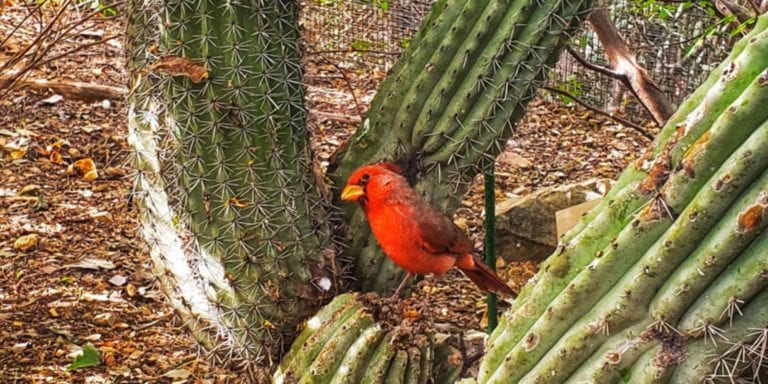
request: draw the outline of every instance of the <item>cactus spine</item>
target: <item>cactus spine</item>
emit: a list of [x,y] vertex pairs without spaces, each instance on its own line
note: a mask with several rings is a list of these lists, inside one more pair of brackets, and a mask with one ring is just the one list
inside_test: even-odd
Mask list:
[[[339,155],[337,163],[331,167],[333,182],[340,186],[359,164],[383,160],[395,161],[404,166],[411,179],[420,175],[414,187],[446,209],[453,209],[472,178],[493,162],[524,112],[525,106],[545,79],[546,73],[558,57],[568,36],[582,20],[591,4],[590,0],[520,1],[495,0],[487,1],[458,0],[438,2],[421,29],[375,97],[362,128],[352,137],[346,150]],[[347,252],[357,258],[355,272],[365,291],[390,292],[402,280],[402,272],[382,254],[371,238],[361,213],[350,210],[346,213],[354,234]]]
[[736,327],[743,323],[760,331],[767,327],[762,310],[755,309],[748,316],[745,307],[758,308],[766,285],[765,220],[768,192],[768,98],[768,18],[762,16],[751,33],[735,46],[734,52],[669,121],[643,161],[630,167],[606,200],[565,238],[565,244],[550,258],[504,318],[490,340],[489,349],[481,365],[479,383],[534,383],[697,382],[711,377],[714,367],[693,351],[707,351],[703,338],[725,334],[728,342],[743,345],[756,339]]
[[284,337],[292,337],[294,326],[308,310],[315,280],[327,276],[322,255],[329,242],[329,232],[323,216],[324,208],[313,176],[306,129],[296,1],[286,1],[138,0],[131,1],[130,41],[131,45],[132,88],[130,112],[130,141],[135,150],[136,194],[140,208],[144,235],[149,242],[155,269],[168,293],[198,337],[209,339],[208,345],[260,368],[280,356]]

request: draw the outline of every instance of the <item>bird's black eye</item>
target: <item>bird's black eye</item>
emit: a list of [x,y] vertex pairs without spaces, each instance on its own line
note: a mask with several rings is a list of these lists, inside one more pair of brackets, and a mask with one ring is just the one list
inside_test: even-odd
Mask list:
[[370,175],[368,173],[364,173],[366,174],[363,174],[360,180],[360,182],[364,184],[368,182],[370,178]]

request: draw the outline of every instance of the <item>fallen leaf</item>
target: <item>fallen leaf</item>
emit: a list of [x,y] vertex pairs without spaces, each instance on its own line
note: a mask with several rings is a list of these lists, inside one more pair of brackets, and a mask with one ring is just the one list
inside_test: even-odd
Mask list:
[[168,74],[172,76],[182,76],[189,77],[193,83],[198,83],[207,78],[208,76],[208,72],[203,64],[197,63],[185,57],[171,56],[163,56],[151,68],[151,70],[160,73]]
[[230,200],[231,204],[236,207],[239,208],[246,208],[250,205],[246,202],[241,201],[236,197],[232,197]]
[[94,346],[90,342],[82,348],[82,353],[75,357],[74,361],[67,367],[67,371],[72,371],[77,369],[90,367],[97,366],[101,365],[101,360],[98,352]]
[[61,268],[80,268],[85,269],[96,270],[103,269],[110,270],[115,268],[115,264],[112,262],[107,260],[90,258],[86,258],[76,263],[66,265]]
[[28,342],[24,342],[22,343],[18,343],[14,344],[11,348],[11,351],[18,354],[19,353],[20,353],[30,345],[30,343]]
[[70,165],[67,169],[67,174],[72,175],[77,174],[82,176],[84,180],[89,181],[95,180],[98,176],[98,175],[94,161],[90,158],[83,158]]
[[29,234],[20,237],[14,242],[13,247],[16,250],[25,251],[25,252],[33,249],[37,247],[39,243],[39,236],[36,234]]
[[163,374],[163,376],[171,379],[184,380],[188,378],[192,373],[188,370],[184,368],[178,368],[167,372]]
[[54,105],[58,103],[64,99],[62,95],[57,94],[55,94],[39,102],[44,105],[50,105],[48,106]]
[[115,358],[113,353],[105,353],[104,356],[104,364],[108,367],[114,367],[117,363],[116,358]]
[[136,286],[132,284],[128,284],[125,289],[129,297],[135,297],[137,294],[137,290]]
[[39,185],[33,184],[28,184],[30,185],[25,185],[17,194],[17,196],[39,196],[41,192],[41,188]]
[[50,162],[59,165],[64,163],[63,158],[58,147],[50,152],[49,159]]

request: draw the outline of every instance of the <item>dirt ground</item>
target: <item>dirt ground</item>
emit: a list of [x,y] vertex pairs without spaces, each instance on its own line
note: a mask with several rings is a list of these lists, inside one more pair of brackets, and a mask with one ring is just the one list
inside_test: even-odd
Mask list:
[[[81,101],[65,98],[58,100],[52,91],[16,90],[0,97],[0,383],[123,383],[146,382],[213,383],[236,381],[236,374],[199,359],[194,341],[180,324],[149,272],[149,259],[137,230],[137,212],[130,199],[132,184],[129,169],[125,102],[118,100]],[[597,177],[614,177],[648,142],[638,134],[580,108],[565,107],[556,102],[537,100],[531,104],[528,114],[497,164],[497,199],[526,194],[542,187]],[[343,78],[336,67],[309,57],[307,68],[307,85],[313,148],[320,165],[355,129],[354,121],[369,103],[384,73],[346,72]],[[122,86],[126,78],[122,40],[102,44],[34,71],[33,78],[66,79]],[[470,329],[480,329],[485,299],[462,275],[451,274],[424,284],[441,310],[436,320],[452,330],[455,323]],[[478,243],[482,238],[482,186],[477,182],[456,215]],[[70,371],[66,369],[88,343],[101,353],[101,365]],[[519,286],[535,272],[535,263],[505,265],[501,273]],[[68,172],[68,167],[81,159],[92,159],[98,176],[84,172]],[[0,25],[0,36],[4,36],[14,14],[4,13]],[[0,63],[12,53],[13,46],[0,47]],[[17,45],[32,37],[23,30],[13,40]],[[114,22],[105,28],[116,32],[122,27]],[[354,88],[360,111],[351,97],[350,86]]]

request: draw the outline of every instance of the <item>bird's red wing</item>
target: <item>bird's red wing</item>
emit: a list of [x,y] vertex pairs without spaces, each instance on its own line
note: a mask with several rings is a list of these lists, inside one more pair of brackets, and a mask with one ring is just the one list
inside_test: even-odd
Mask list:
[[443,213],[432,207],[424,204],[419,209],[415,218],[418,225],[419,236],[422,242],[422,247],[428,252],[434,254],[448,255],[453,254],[459,256],[473,251],[473,244],[463,231],[459,228],[447,217]]

